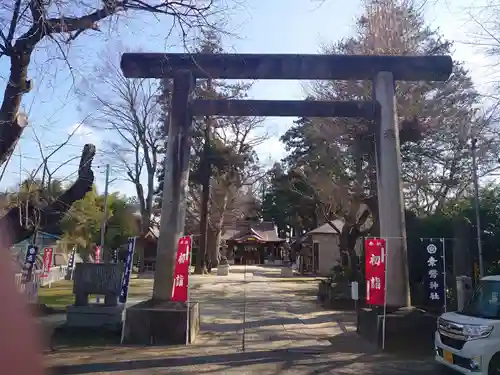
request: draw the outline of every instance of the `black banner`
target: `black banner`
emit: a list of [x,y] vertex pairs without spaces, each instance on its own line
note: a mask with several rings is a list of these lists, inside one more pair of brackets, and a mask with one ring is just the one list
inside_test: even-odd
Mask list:
[[440,309],[444,307],[446,302],[445,299],[445,266],[444,239],[421,238],[422,247],[422,251],[425,255],[423,256],[424,262],[424,267],[425,271],[423,277],[426,296],[428,306]]
[[73,248],[69,256],[67,270],[65,278],[67,280],[72,280],[73,272],[73,271],[75,267],[76,247],[73,247]]
[[120,292],[119,301],[121,303],[125,303],[127,299],[130,279],[130,275],[132,271],[133,256],[136,244],[136,237],[129,237],[128,241],[128,245],[127,256],[124,267],[124,275],[122,281],[121,294]]
[[70,256],[68,262],[68,270],[73,270],[75,261],[76,248],[73,248],[72,253],[71,251]]
[[28,245],[27,251],[26,253],[25,262],[23,270],[23,279],[24,283],[26,283],[32,281],[32,276],[34,264],[36,261],[37,256],[38,252],[38,247],[35,245]]

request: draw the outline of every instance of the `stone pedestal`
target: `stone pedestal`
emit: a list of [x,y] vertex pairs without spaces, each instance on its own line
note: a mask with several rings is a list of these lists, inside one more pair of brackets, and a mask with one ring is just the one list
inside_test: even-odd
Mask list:
[[224,265],[220,265],[219,263],[217,270],[217,275],[220,276],[228,276],[229,274],[229,270],[230,268],[228,264]]
[[[148,300],[127,308],[125,315],[125,326],[123,336],[123,343],[135,345],[182,345],[186,344],[187,316],[187,306],[183,303],[164,301],[166,302]],[[195,340],[200,328],[200,316],[199,303],[189,303],[189,314],[190,318],[189,331],[189,343],[193,343]]]
[[68,327],[93,328],[100,328],[119,329],[123,322],[123,312],[125,307],[123,305],[107,306],[100,304],[90,304],[86,306],[76,306],[72,305],[67,307],[66,324]]
[[292,267],[283,267],[281,270],[281,276],[284,277],[292,277],[294,276],[293,269]]
[[[395,351],[399,352],[404,351],[412,352],[417,351],[421,353],[433,354],[434,345],[434,334],[436,330],[436,317],[414,308],[402,309],[392,312],[388,312],[386,316],[385,329],[385,349],[388,351]],[[383,323],[383,309],[379,309],[361,308],[358,313],[358,333],[364,338],[381,348],[382,347]]]
[[73,292],[75,296],[75,306],[84,306],[88,305],[88,299],[90,294],[104,295],[105,305],[110,306],[117,306],[122,281],[123,267],[121,264],[114,264],[108,263],[104,264],[86,263],[80,263],[76,265],[74,275]]
[[[72,328],[92,328],[117,329],[121,328],[124,307],[118,304],[118,297],[120,293],[121,287],[123,269],[122,265],[116,264],[109,264],[80,263],[76,265],[74,276],[73,292],[75,295],[75,304],[67,307],[67,317],[66,326]],[[89,303],[89,295],[104,295],[104,304],[97,304]]]

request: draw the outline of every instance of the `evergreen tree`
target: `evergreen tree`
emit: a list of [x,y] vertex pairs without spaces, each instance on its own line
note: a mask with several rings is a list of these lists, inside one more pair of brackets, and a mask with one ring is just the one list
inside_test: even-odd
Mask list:
[[[396,89],[405,190],[407,205],[418,213],[440,211],[448,198],[462,195],[470,180],[470,156],[467,150],[467,135],[471,130],[482,144],[481,165],[486,169],[496,162],[497,140],[491,137],[493,124],[478,113],[478,95],[467,72],[459,62],[455,61],[452,77],[447,82],[396,82]],[[340,234],[340,250],[350,254],[355,265],[354,245],[359,237],[368,233],[377,234],[377,225],[372,227],[371,222],[377,223],[377,212],[374,141],[374,125],[369,121],[357,119],[332,119],[304,118],[295,122],[282,138],[289,153],[284,162],[289,171],[297,175],[296,182],[302,185],[307,182],[309,188],[304,196],[321,208],[321,220],[331,223],[332,218],[341,218],[346,223]],[[390,0],[366,1],[364,15],[359,19],[357,33],[352,37],[324,48],[324,54],[350,54],[442,55],[451,53],[451,44],[443,39],[438,32],[429,28],[417,10]],[[308,100],[372,100],[372,83],[365,81],[329,81],[312,83],[307,89]]]
[[[100,244],[100,238],[102,221],[104,217],[104,196],[98,194],[94,185],[93,190],[86,194],[84,198],[75,202],[68,211],[61,224],[62,233],[60,243],[70,250],[74,245],[80,254],[85,259],[89,259],[94,253],[95,246]],[[120,196],[116,193],[113,193],[108,196],[107,204],[108,208],[108,213],[105,237],[105,250],[109,250],[116,249],[125,244],[128,237],[139,235],[139,228],[136,220],[132,214],[132,206],[128,203],[127,199]],[[103,254],[104,260],[108,259],[110,255],[109,251]]]
[[316,207],[314,203],[304,197],[304,193],[296,190],[298,185],[291,182],[291,176],[283,171],[280,163],[277,163],[268,171],[269,183],[264,195],[262,205],[262,216],[265,221],[273,221],[277,227],[280,237],[284,238],[288,234],[294,234],[296,237],[305,232],[315,229],[318,225]]
[[[447,82],[396,82],[396,90],[402,152],[403,178],[406,187],[405,192],[408,205],[419,213],[427,213],[441,210],[446,199],[464,194],[470,178],[471,159],[467,144],[469,134],[473,133],[481,145],[480,175],[486,173],[496,164],[499,146],[491,120],[479,113],[480,98],[467,71],[460,62],[455,61],[452,77]],[[452,54],[452,44],[442,38],[440,34],[426,25],[421,14],[415,9],[391,0],[378,0],[366,2],[365,14],[358,20],[358,33],[353,37],[324,48],[324,53],[351,54],[447,55]],[[323,163],[330,158],[336,159],[340,171],[348,170],[353,173],[352,168],[345,168],[356,164],[348,158],[352,155],[363,155],[365,164],[363,168],[367,178],[374,178],[373,161],[373,125],[366,120],[348,119],[310,119],[295,124],[284,136],[283,140],[292,153],[287,160],[291,166],[298,164],[308,144],[315,145],[315,155],[322,154]],[[330,81],[313,83],[308,90],[309,97],[319,100],[372,100],[371,83],[366,81]]]

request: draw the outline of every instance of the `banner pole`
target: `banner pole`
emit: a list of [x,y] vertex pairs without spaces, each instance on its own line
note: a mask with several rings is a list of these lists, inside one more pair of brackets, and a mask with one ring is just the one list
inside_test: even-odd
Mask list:
[[385,239],[385,246],[384,250],[385,254],[384,271],[384,300],[383,311],[382,332],[382,350],[386,349],[385,348],[386,321],[387,303],[387,276],[388,248],[388,241],[389,240]]
[[51,265],[52,267],[53,257],[53,248],[49,248],[48,263],[48,267],[47,271],[49,280],[48,287],[51,288],[52,280],[52,274],[50,273]]
[[446,314],[447,310],[447,293],[446,274],[446,254],[445,239],[441,238],[442,245],[442,249],[443,269],[443,282],[444,306],[444,311]]
[[[125,335],[126,320],[126,297],[124,301],[123,303],[124,311],[122,322],[122,327],[120,344],[123,344],[124,339]],[[127,256],[130,255],[130,274],[132,273],[133,256],[135,252],[136,242],[137,236],[133,236],[135,237],[129,237],[129,243],[131,239],[133,239],[133,245],[131,254],[127,254]],[[126,269],[124,273],[124,279],[126,276]],[[130,283],[130,276],[129,275],[128,285]],[[124,297],[128,296],[128,286],[127,284],[127,296]],[[122,290],[123,288],[123,279],[122,281]],[[128,248],[127,251],[128,253]]]
[[[102,250],[100,246],[96,246],[95,254],[94,263],[98,263],[97,264],[101,263],[101,254]],[[98,294],[96,297],[96,303],[100,303],[100,298]]]

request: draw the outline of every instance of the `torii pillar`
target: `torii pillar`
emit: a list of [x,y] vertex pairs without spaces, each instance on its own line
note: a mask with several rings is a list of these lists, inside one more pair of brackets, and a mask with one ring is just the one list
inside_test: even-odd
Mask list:
[[375,140],[377,180],[378,215],[381,238],[385,238],[387,248],[386,271],[386,304],[391,307],[411,307],[411,301],[409,281],[409,271],[407,251],[407,238],[405,220],[405,209],[401,175],[401,156],[400,151],[399,128],[395,90],[395,81],[392,73],[383,71],[376,74],[373,80],[374,99],[380,103],[380,121],[376,123],[375,134]]

